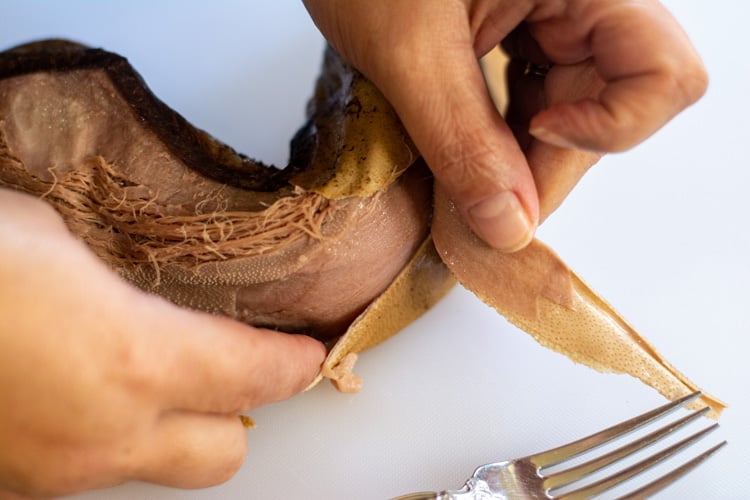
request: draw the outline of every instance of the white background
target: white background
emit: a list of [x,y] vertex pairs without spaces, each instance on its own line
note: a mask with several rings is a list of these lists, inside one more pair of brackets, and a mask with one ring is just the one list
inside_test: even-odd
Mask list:
[[[286,402],[251,412],[259,427],[248,433],[250,455],[239,473],[223,486],[189,492],[136,483],[74,497],[81,500],[287,498],[382,499],[416,490],[458,488],[477,465],[541,450],[586,434],[663,402],[658,394],[630,377],[599,374],[542,348],[462,289],[456,289],[427,315],[393,339],[363,355],[356,369],[366,382],[359,395],[340,395],[326,384]],[[712,84],[705,98],[642,145],[626,153],[607,157],[582,181],[576,192],[540,231],[539,236],[559,252],[563,258],[690,378],[731,405],[708,444],[724,437],[731,443],[700,469],[661,494],[660,498],[750,498],[744,478],[750,457],[748,375],[750,300],[749,166],[750,116],[746,93],[750,83],[747,59],[749,3],[737,1],[670,0],[667,4],[688,31],[708,66]],[[36,38],[58,36],[70,38],[126,55],[158,96],[197,125],[243,152],[267,162],[286,164],[288,140],[303,120],[303,110],[317,74],[323,42],[299,1],[289,0],[269,2],[231,1],[109,2],[4,0],[0,9],[0,47],[7,47]]]

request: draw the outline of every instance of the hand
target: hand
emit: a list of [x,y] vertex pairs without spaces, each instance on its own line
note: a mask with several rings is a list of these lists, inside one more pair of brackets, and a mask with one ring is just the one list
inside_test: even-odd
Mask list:
[[126,285],[69,233],[56,213],[43,202],[19,193],[0,189],[0,409],[0,498],[57,496],[137,479],[179,487],[205,487],[228,479],[240,465],[246,452],[246,435],[237,414],[260,405],[289,397],[305,388],[317,373],[326,352],[321,344],[311,338],[252,328],[227,319],[184,310]]
[[[375,83],[393,105],[434,174],[474,231],[492,246],[511,252],[529,242],[539,221],[558,205],[601,152],[624,150],[640,142],[701,96],[707,85],[704,67],[683,31],[669,13],[656,1],[533,0],[385,0],[374,2],[359,0],[305,0],[306,6],[325,37],[347,59]],[[524,101],[515,104],[514,124],[526,127],[516,136],[492,105],[477,59],[503,40],[516,61],[509,70],[518,77],[519,61],[552,65],[542,84],[514,90],[510,98]]]

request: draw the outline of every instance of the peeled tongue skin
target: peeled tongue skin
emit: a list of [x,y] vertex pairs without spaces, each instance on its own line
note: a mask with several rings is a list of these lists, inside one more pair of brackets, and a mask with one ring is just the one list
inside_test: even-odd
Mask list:
[[[63,41],[46,41],[19,47],[0,56],[0,185],[38,195],[59,211],[69,227],[118,273],[144,290],[162,295],[180,305],[227,316],[254,325],[307,334],[323,340],[341,336],[353,320],[394,280],[428,235],[431,212],[432,181],[423,163],[407,168],[416,159],[393,114],[371,85],[330,53],[305,138],[295,153],[321,166],[297,164],[285,172],[248,160],[196,129],[154,97],[122,57]],[[361,134],[370,127],[386,131],[384,140],[361,141]],[[349,173],[368,174],[368,179],[345,177]],[[288,178],[302,175],[302,188]]]
[[[510,254],[498,252],[479,240],[464,223],[453,204],[440,189],[436,189],[432,237],[440,256],[461,283],[512,323],[533,336],[541,345],[564,354],[574,361],[604,372],[626,373],[638,378],[671,400],[700,390],[674,368],[614,310],[565,265],[553,251],[536,239],[523,250]],[[709,417],[717,418],[726,404],[704,393],[693,405],[710,407]]]

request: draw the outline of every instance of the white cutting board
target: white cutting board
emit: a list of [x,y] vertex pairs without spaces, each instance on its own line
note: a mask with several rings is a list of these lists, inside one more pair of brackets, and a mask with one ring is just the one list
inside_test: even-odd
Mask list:
[[[79,500],[291,498],[382,499],[416,490],[458,488],[478,464],[538,451],[571,440],[662,403],[661,396],[629,377],[599,374],[542,348],[462,289],[456,289],[427,315],[393,339],[363,355],[356,369],[365,382],[359,395],[340,395],[326,384],[289,401],[251,412],[259,427],[248,432],[250,455],[238,474],[223,486],[190,492],[137,483],[72,497]],[[685,26],[706,61],[712,80],[707,97],[641,146],[603,160],[538,234],[690,378],[731,404],[715,437],[728,439],[731,444],[700,469],[662,494],[661,498],[748,498],[745,467],[750,461],[748,370],[750,310],[750,238],[748,231],[750,171],[747,90],[750,86],[747,58],[749,3],[671,0],[667,4]],[[0,20],[0,46],[6,47],[36,38],[63,36],[126,55],[157,95],[192,121],[246,154],[270,163],[285,164],[288,140],[302,122],[304,107],[317,73],[323,42],[299,1],[127,2],[4,0]]]

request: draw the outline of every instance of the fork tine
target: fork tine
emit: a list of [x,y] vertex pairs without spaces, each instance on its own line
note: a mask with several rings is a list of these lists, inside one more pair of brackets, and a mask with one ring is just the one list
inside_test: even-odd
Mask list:
[[695,442],[699,439],[717,428],[719,424],[714,424],[654,454],[647,458],[608,477],[576,490],[554,498],[569,500],[587,499],[594,495],[601,493],[648,469],[652,466],[670,457]]
[[622,446],[610,452],[573,467],[546,476],[544,480],[545,487],[549,489],[559,488],[578,480],[594,472],[604,468],[641,450],[657,442],[664,437],[680,428],[685,426],[706,414],[710,409],[706,407],[668,424],[640,438]]
[[570,443],[527,457],[529,461],[538,467],[548,467],[569,459],[596,448],[633,431],[665,416],[683,406],[695,400],[702,395],[699,391],[676,400],[672,402],[586,437]]
[[696,467],[723,446],[727,444],[727,441],[723,441],[706,451],[661,477],[634,491],[626,495],[619,498],[618,500],[640,500],[648,497],[663,489]]

